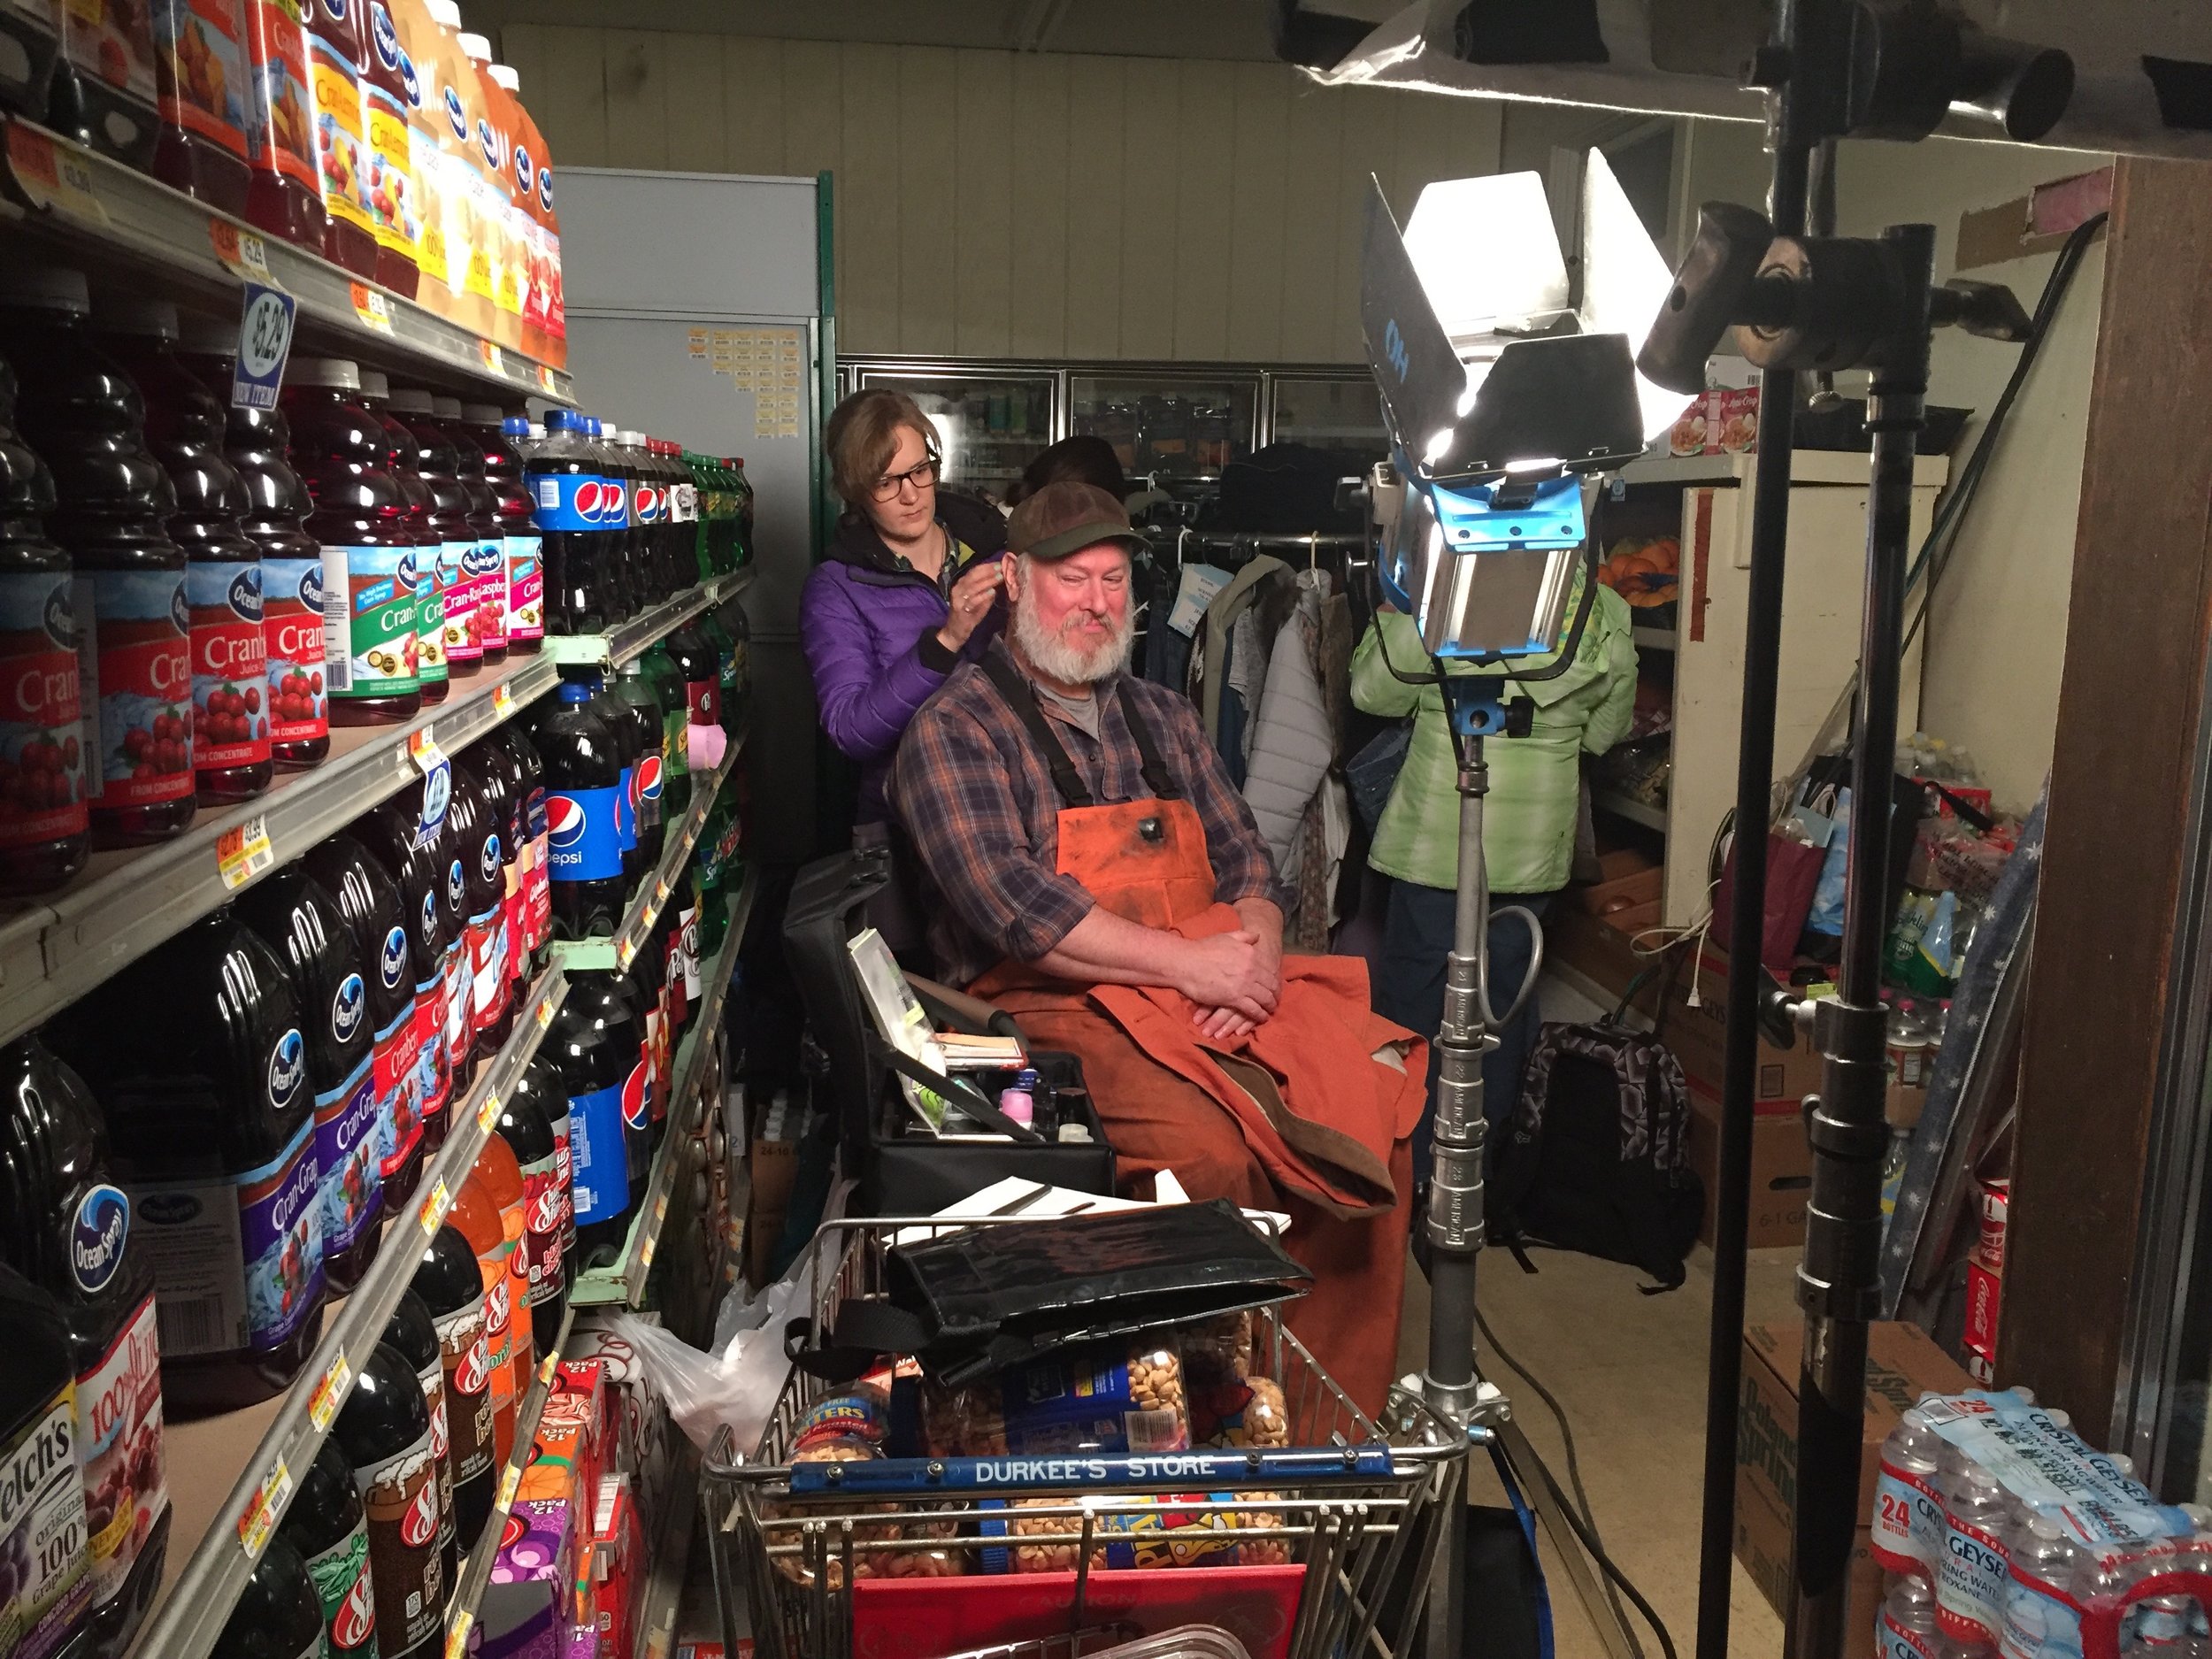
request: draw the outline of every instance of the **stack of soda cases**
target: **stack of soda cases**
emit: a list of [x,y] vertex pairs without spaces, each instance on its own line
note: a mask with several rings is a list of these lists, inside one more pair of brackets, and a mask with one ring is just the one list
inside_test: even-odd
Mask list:
[[2203,1607],[2212,1603],[2212,1509],[2163,1504],[2136,1479],[2127,1457],[2094,1452],[2072,1432],[2067,1413],[2039,1406],[2025,1390],[1924,1396],[1883,1443],[1870,1542],[1875,1561],[1892,1577],[1875,1637],[1878,1654],[1891,1659],[2197,1659],[2211,1650]]

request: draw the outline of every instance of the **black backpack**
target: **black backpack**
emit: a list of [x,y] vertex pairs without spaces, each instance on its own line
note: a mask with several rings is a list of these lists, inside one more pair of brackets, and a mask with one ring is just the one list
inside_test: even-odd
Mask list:
[[1633,1031],[1622,1023],[1626,1001],[1609,1018],[1589,1025],[1546,1024],[1528,1063],[1522,1094],[1507,1127],[1489,1185],[1494,1200],[1490,1236],[1511,1248],[1532,1244],[1571,1249],[1637,1266],[1656,1281],[1655,1290],[1676,1289],[1686,1278],[1682,1263],[1698,1233],[1704,1203],[1703,1185],[1686,1162],[1691,1105],[1680,1065],[1655,1035]]

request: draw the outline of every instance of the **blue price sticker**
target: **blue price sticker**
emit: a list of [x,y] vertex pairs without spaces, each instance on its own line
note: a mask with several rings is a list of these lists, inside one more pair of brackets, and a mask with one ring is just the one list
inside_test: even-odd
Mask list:
[[274,409],[294,332],[296,300],[281,289],[250,280],[245,283],[239,343],[232,391],[233,406],[264,411]]

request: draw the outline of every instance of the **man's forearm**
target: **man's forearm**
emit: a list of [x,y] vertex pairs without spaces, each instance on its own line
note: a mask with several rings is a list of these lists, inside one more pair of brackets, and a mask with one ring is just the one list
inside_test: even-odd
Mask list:
[[1236,901],[1233,906],[1246,927],[1259,937],[1263,943],[1279,954],[1285,919],[1280,910],[1271,900],[1255,896]]
[[1085,983],[1110,983],[1176,987],[1180,976],[1176,968],[1187,943],[1179,935],[1130,921],[1100,906],[1096,906],[1035,964],[1057,978]]

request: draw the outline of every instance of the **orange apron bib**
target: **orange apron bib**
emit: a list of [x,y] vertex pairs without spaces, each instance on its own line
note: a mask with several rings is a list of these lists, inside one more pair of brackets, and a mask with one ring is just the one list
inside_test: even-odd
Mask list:
[[[1418,1038],[1370,1011],[1363,963],[1356,958],[1294,956],[1284,959],[1282,993],[1275,1016],[1244,1038],[1215,1043],[1196,1031],[1194,1003],[1171,988],[1070,984],[1026,964],[1006,959],[967,988],[1011,1012],[1034,1045],[1076,1053],[1125,1174],[1144,1178],[1170,1168],[1194,1200],[1225,1197],[1250,1208],[1288,1210],[1294,1219],[1287,1248],[1317,1276],[1315,1289],[1291,1310],[1294,1327],[1367,1409],[1378,1409],[1394,1372],[1410,1189],[1409,1135],[1423,1105],[1426,1049]],[[1125,682],[1119,698],[1152,795],[1129,803],[1099,804],[1017,672],[995,653],[983,665],[1048,764],[1063,805],[1056,817],[1056,870],[1079,880],[1102,908],[1134,922],[1195,937],[1243,926],[1232,907],[1219,902],[1202,818],[1176,787]],[[1402,1066],[1371,1057],[1393,1043],[1406,1048]]]

